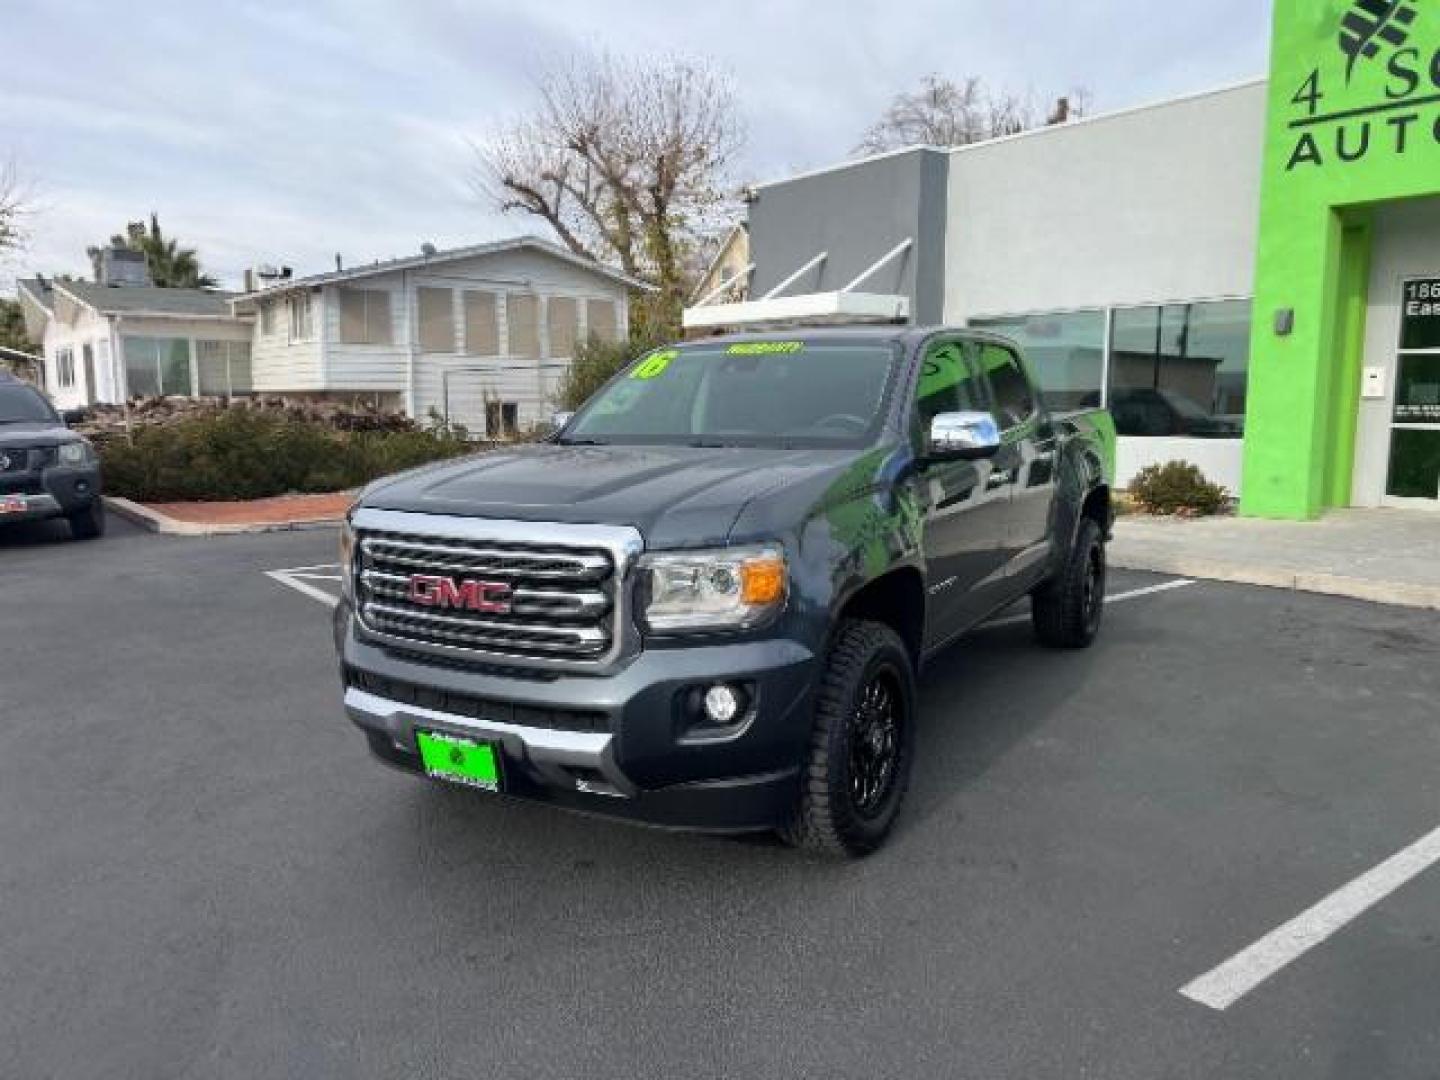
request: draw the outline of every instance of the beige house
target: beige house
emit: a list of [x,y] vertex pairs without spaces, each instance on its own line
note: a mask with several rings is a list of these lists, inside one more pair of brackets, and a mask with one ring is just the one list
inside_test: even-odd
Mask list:
[[748,223],[740,222],[735,225],[725,237],[691,296],[690,304],[739,302],[749,299],[749,281],[754,268],[750,255]]

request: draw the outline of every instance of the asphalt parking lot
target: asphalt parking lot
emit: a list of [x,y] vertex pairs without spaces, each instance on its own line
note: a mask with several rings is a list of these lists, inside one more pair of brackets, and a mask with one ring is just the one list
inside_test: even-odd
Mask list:
[[[654,832],[433,786],[378,767],[341,714],[324,597],[335,536],[324,531],[195,541],[152,537],[118,525],[98,544],[66,543],[63,528],[0,534],[0,1076],[30,1078],[518,1076],[751,1077],[1440,1077],[1440,867],[1413,858],[1342,925],[1281,935],[1293,958],[1221,1010],[1180,992],[1271,934],[1440,827],[1440,621],[1432,613],[1202,582],[1142,593],[1112,607],[1100,645],[1084,655],[1045,653],[1014,621],[976,632],[925,677],[921,749],[908,808],[891,846],[860,865],[813,862],[764,839],[728,840]],[[1117,573],[1112,594],[1151,590],[1166,579]]]

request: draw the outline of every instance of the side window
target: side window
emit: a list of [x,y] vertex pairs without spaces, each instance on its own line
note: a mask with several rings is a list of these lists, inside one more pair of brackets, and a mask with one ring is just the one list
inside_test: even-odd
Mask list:
[[1022,424],[1035,413],[1036,404],[1030,384],[1021,368],[1018,358],[1010,349],[994,344],[984,344],[979,349],[980,365],[987,375],[994,400],[994,413],[1001,430],[1009,430]]
[[981,381],[965,355],[962,346],[955,342],[942,342],[930,346],[926,352],[917,393],[917,411],[922,430],[927,432],[934,417],[943,413],[970,411],[985,411],[987,407]]

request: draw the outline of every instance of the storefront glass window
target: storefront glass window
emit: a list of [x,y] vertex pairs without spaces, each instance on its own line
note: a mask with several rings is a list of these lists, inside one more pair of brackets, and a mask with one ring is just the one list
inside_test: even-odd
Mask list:
[[1249,359],[1251,304],[1245,300],[1115,310],[1113,320],[1109,403],[1119,434],[1127,436],[1178,436],[1204,438],[1240,438],[1243,434]]
[[1036,314],[1023,317],[973,320],[971,326],[1004,335],[1021,346],[1031,370],[1042,389],[1051,408],[1062,411],[1099,406],[1103,379],[1105,336],[1105,313],[1101,311],[1083,311],[1061,314]]

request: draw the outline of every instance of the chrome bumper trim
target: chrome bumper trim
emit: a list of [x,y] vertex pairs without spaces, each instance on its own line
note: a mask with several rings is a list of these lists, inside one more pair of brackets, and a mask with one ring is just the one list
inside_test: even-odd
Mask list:
[[552,784],[562,787],[577,788],[576,780],[566,767],[600,771],[620,792],[631,793],[634,787],[612,761],[613,734],[561,731],[490,721],[392,701],[352,686],[345,691],[344,707],[350,719],[366,730],[383,731],[401,748],[413,754],[418,752],[414,737],[415,728],[431,728],[461,734],[467,733],[502,743],[508,755],[528,762]]

